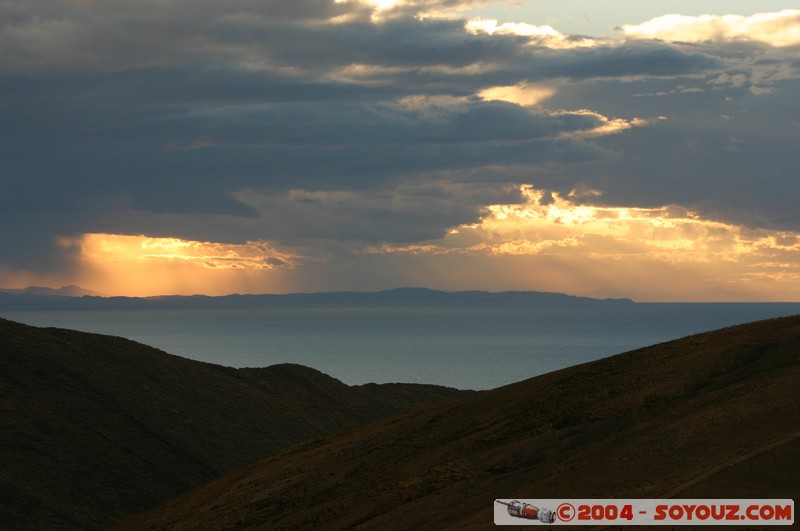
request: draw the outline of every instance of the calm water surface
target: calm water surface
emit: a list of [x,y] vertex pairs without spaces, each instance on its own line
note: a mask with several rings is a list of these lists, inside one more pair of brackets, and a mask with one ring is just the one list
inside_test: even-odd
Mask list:
[[533,305],[470,304],[464,305],[326,305],[290,304],[283,306],[240,309],[204,309],[27,311],[1,312],[4,318],[38,326],[53,326],[120,336],[151,345],[182,357],[235,367],[254,367],[290,362],[313,367],[350,384],[394,382],[432,383],[468,389],[488,389],[598,358],[716,328],[778,316],[800,314],[800,304],[661,303],[607,304],[550,303]]

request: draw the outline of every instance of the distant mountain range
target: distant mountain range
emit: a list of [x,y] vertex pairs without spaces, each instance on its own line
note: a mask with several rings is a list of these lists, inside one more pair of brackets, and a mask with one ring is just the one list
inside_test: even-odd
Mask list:
[[85,289],[75,285],[70,285],[59,288],[55,288],[35,286],[31,286],[20,289],[12,289],[0,288],[0,293],[18,295],[41,296],[79,297],[86,296],[103,296],[100,293]]
[[204,308],[253,307],[286,304],[469,304],[494,303],[524,304],[547,303],[632,303],[631,299],[599,299],[547,292],[519,291],[492,292],[482,291],[460,291],[452,292],[421,288],[400,288],[382,291],[366,292],[349,291],[309,293],[212,296],[197,295],[191,296],[115,297],[91,296],[87,294],[77,295],[79,288],[71,286],[56,290],[45,288],[27,288],[23,290],[0,290],[0,309],[40,309],[143,308]]
[[359,426],[401,412],[472,393],[432,385],[394,384],[350,386],[311,368],[288,364],[263,368],[235,369],[184,359],[126,339],[64,330],[35,328],[0,318],[0,529],[105,529],[122,518],[133,515],[228,472],[304,441]]

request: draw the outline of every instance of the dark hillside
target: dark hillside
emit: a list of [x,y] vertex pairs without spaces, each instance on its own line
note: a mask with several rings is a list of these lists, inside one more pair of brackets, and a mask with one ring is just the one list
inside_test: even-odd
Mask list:
[[[328,432],[340,431],[342,426],[351,425],[356,421],[364,423],[400,412],[424,406],[459,395],[472,394],[444,387],[418,384],[395,383],[349,386],[315,369],[295,364],[282,364],[263,368],[240,368],[237,372],[258,382],[280,409],[283,415],[294,423],[311,426],[318,432],[322,429]],[[337,405],[332,409],[331,404]]]
[[245,528],[250,529],[486,529],[492,527],[494,498],[800,498],[800,317],[790,317],[728,328],[646,348],[563,370],[366,426],[352,432],[324,438],[237,471],[128,522],[121,529]]
[[127,515],[134,514],[198,485],[304,440],[346,429],[414,407],[433,403],[465,393],[435,386],[399,385],[350,387],[315,370],[293,365],[239,370],[183,359],[125,339],[56,329],[39,329],[0,319],[0,529],[100,529]]

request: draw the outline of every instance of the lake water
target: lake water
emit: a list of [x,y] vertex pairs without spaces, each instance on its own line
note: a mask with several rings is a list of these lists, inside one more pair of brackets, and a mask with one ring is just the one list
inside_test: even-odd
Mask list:
[[355,305],[295,304],[259,308],[32,311],[1,311],[1,317],[37,326],[53,326],[125,337],[188,358],[234,367],[262,367],[286,361],[315,368],[350,384],[397,382],[431,383],[466,389],[489,389],[565,367],[708,330],[778,316],[800,314],[800,303],[733,304],[729,303],[646,303],[624,304],[580,303],[548,303],[532,305],[497,304]]

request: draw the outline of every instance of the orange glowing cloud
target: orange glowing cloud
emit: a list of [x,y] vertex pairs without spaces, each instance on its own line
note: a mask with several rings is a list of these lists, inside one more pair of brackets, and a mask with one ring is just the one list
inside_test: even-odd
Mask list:
[[[367,247],[364,252],[371,254],[400,254],[422,256],[494,257],[494,266],[526,263],[539,279],[550,278],[550,285],[526,283],[524,276],[512,280],[531,289],[553,289],[552,279],[561,276],[558,289],[573,293],[589,293],[602,287],[619,294],[638,291],[644,300],[705,300],[725,298],[728,291],[733,299],[797,300],[800,296],[800,251],[800,233],[754,229],[705,218],[687,209],[675,206],[644,208],[599,206],[577,201],[578,194],[585,200],[598,196],[599,192],[590,190],[564,197],[523,185],[521,192],[526,201],[521,204],[489,205],[478,223],[456,227],[440,240],[408,245],[384,245]],[[569,282],[563,278],[568,271]]]
[[340,242],[339,252],[326,255],[322,250],[289,248],[266,240],[239,244],[95,233],[60,242],[78,256],[77,274],[65,279],[25,278],[16,284],[60,285],[73,283],[104,294],[138,296],[181,294],[278,293],[290,291],[354,289],[363,290],[415,285],[454,290],[470,289],[555,291],[588,296],[630,297],[640,301],[800,301],[800,233],[752,228],[709,218],[684,207],[669,205],[649,208],[600,205],[601,191],[583,187],[565,195],[524,185],[519,190],[524,200],[517,204],[489,204],[476,222],[453,227],[439,239],[399,245],[388,243],[366,247]]
[[138,235],[86,234],[77,239],[62,240],[61,244],[81,248],[80,259],[83,265],[83,278],[78,281],[104,293],[141,296],[170,293],[181,294],[199,293],[220,295],[274,284],[270,279],[277,279],[280,275],[269,275],[274,272],[292,268],[305,259],[299,254],[281,249],[266,242],[250,242],[239,244],[191,241],[174,238],[157,238]]
[[83,237],[82,244],[85,257],[97,259],[133,259],[163,261],[182,261],[195,264],[203,268],[222,269],[272,269],[277,266],[293,263],[297,257],[285,252],[281,252],[265,242],[249,242],[245,244],[230,244],[181,240],[176,238],[157,238],[142,236],[103,234],[88,234]]

